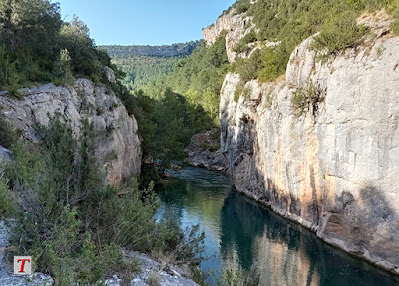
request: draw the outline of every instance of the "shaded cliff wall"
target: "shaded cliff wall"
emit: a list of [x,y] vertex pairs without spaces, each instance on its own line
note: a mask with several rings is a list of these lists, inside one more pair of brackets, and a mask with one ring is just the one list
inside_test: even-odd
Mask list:
[[134,116],[129,116],[126,109],[118,97],[103,85],[96,85],[85,79],[78,79],[73,86],[59,87],[50,84],[31,89],[24,90],[25,96],[23,100],[16,100],[4,95],[0,97],[0,104],[6,117],[25,140],[36,143],[42,139],[36,132],[35,127],[36,122],[47,126],[49,119],[48,114],[52,115],[56,112],[62,113],[70,123],[74,132],[77,136],[80,131],[79,127],[82,119],[87,118],[99,135],[96,141],[95,155],[100,163],[108,173],[108,181],[112,184],[117,184],[123,180],[140,175],[142,151],[137,131],[138,129],[137,122]]
[[[314,52],[310,48],[311,38],[304,41],[292,54],[287,68],[286,77],[271,83],[260,84],[255,80],[246,83],[245,87],[251,92],[247,99],[242,97],[235,103],[234,93],[240,78],[235,74],[228,74],[221,92],[220,114],[221,118],[221,150],[228,159],[232,176],[239,191],[270,207],[276,212],[313,230],[320,238],[353,254],[364,258],[384,268],[399,274],[399,70],[399,38],[387,33],[388,21],[375,22],[369,19],[375,35],[362,46],[347,50],[324,61],[316,61]],[[321,96],[322,100],[312,105],[305,115],[297,117],[290,101],[296,92],[307,90],[310,84]],[[210,44],[214,36],[204,33]]]

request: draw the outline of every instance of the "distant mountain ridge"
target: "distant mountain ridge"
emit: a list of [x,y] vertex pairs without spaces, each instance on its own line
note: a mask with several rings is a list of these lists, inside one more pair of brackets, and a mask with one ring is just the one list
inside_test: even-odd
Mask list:
[[156,46],[142,45],[131,45],[127,46],[117,45],[109,45],[99,46],[100,49],[106,50],[111,58],[129,56],[138,56],[161,57],[176,57],[190,55],[195,48],[202,42],[200,41],[192,41],[185,43],[180,43],[169,45]]

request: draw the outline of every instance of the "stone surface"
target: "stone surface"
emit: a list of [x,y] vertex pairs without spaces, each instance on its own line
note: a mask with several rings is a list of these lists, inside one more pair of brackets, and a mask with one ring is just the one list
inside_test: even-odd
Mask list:
[[105,71],[108,81],[112,83],[116,83],[117,82],[115,74],[113,69],[107,66],[105,67]]
[[7,161],[11,159],[12,157],[12,152],[9,150],[1,146],[0,147],[0,163],[4,161]]
[[220,131],[218,128],[207,132],[195,135],[192,138],[189,146],[185,150],[185,151],[189,158],[191,165],[197,167],[203,167],[215,171],[222,172],[226,172],[228,168],[228,162],[224,155],[220,152]]
[[[317,62],[309,46],[311,38],[304,41],[292,54],[287,68],[286,79],[271,83],[260,84],[255,81],[250,82],[252,93],[249,100],[242,98],[236,103],[234,99],[234,91],[240,79],[238,75],[228,74],[222,87],[220,108],[222,141],[221,150],[228,160],[230,172],[239,191],[270,207],[276,212],[313,230],[320,238],[349,252],[399,274],[399,38],[382,32],[385,26],[379,22],[365,19],[377,35],[365,45],[344,51],[325,62]],[[295,117],[291,99],[295,91],[306,89],[311,83],[325,100],[313,105],[305,116]]]
[[[191,280],[184,277],[182,269],[176,266],[170,265],[164,265],[152,259],[146,255],[136,252],[128,252],[124,254],[128,260],[134,259],[138,259],[141,265],[141,272],[135,275],[131,282],[131,286],[149,286],[149,284],[147,283],[149,275],[156,275],[159,279],[159,286],[199,286]],[[107,280],[105,284],[108,286],[117,286],[122,285],[122,280],[118,277],[118,273],[111,278]]]
[[138,127],[134,116],[129,116],[120,99],[103,85],[94,85],[91,81],[84,79],[77,79],[74,86],[60,87],[49,84],[24,91],[26,95],[23,100],[18,100],[5,96],[0,96],[0,104],[6,117],[15,128],[21,133],[23,138],[35,144],[42,139],[35,129],[35,124],[39,123],[45,125],[49,122],[48,114],[53,115],[56,111],[65,116],[71,124],[74,134],[78,135],[80,131],[80,123],[82,119],[86,118],[93,123],[95,129],[100,135],[97,141],[95,156],[108,172],[108,179],[110,183],[117,184],[123,179],[128,179],[140,174],[142,153],[141,146],[137,131]]
[[227,53],[229,61],[233,62],[237,54],[234,50],[234,48],[238,41],[251,31],[254,27],[254,25],[248,25],[248,23],[252,21],[251,17],[246,16],[242,14],[235,15],[236,12],[234,8],[228,12],[218,18],[214,24],[208,27],[203,29],[203,36],[207,44],[210,45],[214,44],[222,32],[226,31],[226,45]]

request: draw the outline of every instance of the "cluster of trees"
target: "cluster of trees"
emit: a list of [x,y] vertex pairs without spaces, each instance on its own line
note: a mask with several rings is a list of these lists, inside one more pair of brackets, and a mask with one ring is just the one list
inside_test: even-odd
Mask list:
[[[203,42],[196,48],[190,56],[178,59],[174,58],[162,59],[155,57],[117,57],[112,60],[127,73],[128,82],[122,81],[125,86],[119,89],[118,93],[130,113],[135,115],[138,121],[145,161],[154,161],[159,163],[158,172],[154,168],[154,164],[143,164],[142,182],[145,186],[149,181],[158,179],[158,174],[163,172],[173,161],[185,159],[184,150],[193,135],[213,128],[218,125],[220,91],[229,67],[226,49],[225,34],[218,38],[215,44],[209,47]],[[135,78],[134,83],[128,79]],[[174,67],[170,66],[175,61]]]
[[114,45],[108,45],[100,46],[100,48],[107,51],[109,55],[113,58],[133,56],[163,57],[179,57],[186,56],[190,55],[200,42],[198,41],[192,41],[185,43],[178,43],[170,45],[155,46],[141,45],[132,45],[128,46]]
[[172,88],[176,92],[181,94],[194,106],[202,106],[212,119],[213,118],[216,124],[218,123],[219,109],[220,93],[224,80],[229,68],[229,64],[227,55],[226,46],[225,34],[222,34],[211,47],[207,47],[204,41],[194,52],[190,57],[183,59],[177,63],[173,72],[165,78],[166,84]]
[[10,259],[15,255],[31,255],[34,259],[35,270],[51,274],[57,285],[93,285],[104,279],[105,275],[115,271],[126,274],[126,283],[130,283],[131,275],[138,270],[138,264],[124,262],[121,252],[121,248],[166,256],[175,259],[175,263],[183,262],[195,267],[199,264],[204,235],[198,231],[198,226],[182,231],[179,219],[171,213],[157,222],[154,217],[160,203],[151,186],[140,191],[136,181],[130,181],[118,187],[108,185],[105,180],[106,176],[93,155],[93,147],[97,135],[87,120],[81,122],[81,138],[75,138],[71,129],[64,118],[56,114],[50,121],[48,127],[37,126],[37,130],[42,136],[44,140],[41,145],[13,144],[13,159],[0,174],[0,217],[9,216],[14,217],[9,252]]
[[141,56],[114,56],[111,61],[116,65],[124,72],[126,73],[126,77],[122,79],[121,83],[128,88],[129,91],[137,91],[141,89],[144,90],[151,84],[161,78],[173,72],[175,64],[182,58],[180,57],[163,57]]
[[0,0],[0,87],[14,91],[23,86],[27,86],[38,83],[53,82],[60,84],[69,83],[75,77],[87,77],[95,81],[100,81],[105,78],[104,65],[111,65],[110,60],[106,52],[98,50],[89,35],[89,31],[86,25],[76,17],[69,23],[61,20],[59,4],[46,0],[26,0],[22,1],[12,0]]
[[[265,48],[259,53],[254,53],[249,60],[239,60],[234,69],[245,78],[257,78],[261,81],[273,80],[284,73],[289,56],[295,47],[302,41],[317,32],[321,32],[315,39],[314,49],[321,52],[325,57],[348,47],[357,45],[362,37],[367,31],[366,27],[356,25],[356,18],[364,11],[376,11],[385,7],[389,13],[396,13],[399,17],[399,3],[395,0],[356,0],[352,1],[342,0],[316,0],[259,0],[252,4],[247,0],[241,0],[234,5],[237,13],[245,13],[253,18],[253,22],[259,31],[250,33],[239,42],[236,47],[236,52],[244,52],[247,48],[247,44],[256,41],[262,42],[266,40],[274,42],[282,42],[275,48]],[[399,21],[393,23],[394,30],[398,32]]]

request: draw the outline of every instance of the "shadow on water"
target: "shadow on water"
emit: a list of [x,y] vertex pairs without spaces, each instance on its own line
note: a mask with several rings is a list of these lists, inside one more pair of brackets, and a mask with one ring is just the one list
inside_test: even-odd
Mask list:
[[327,245],[305,229],[284,219],[237,193],[230,182],[222,175],[213,173],[202,169],[188,168],[174,174],[173,178],[157,189],[164,206],[172,206],[181,215],[183,227],[199,223],[207,236],[205,243],[207,257],[213,255],[213,258],[203,262],[201,268],[206,271],[224,268],[248,270],[255,267],[260,274],[262,285],[399,285],[399,280],[362,261],[355,259],[343,252]]

